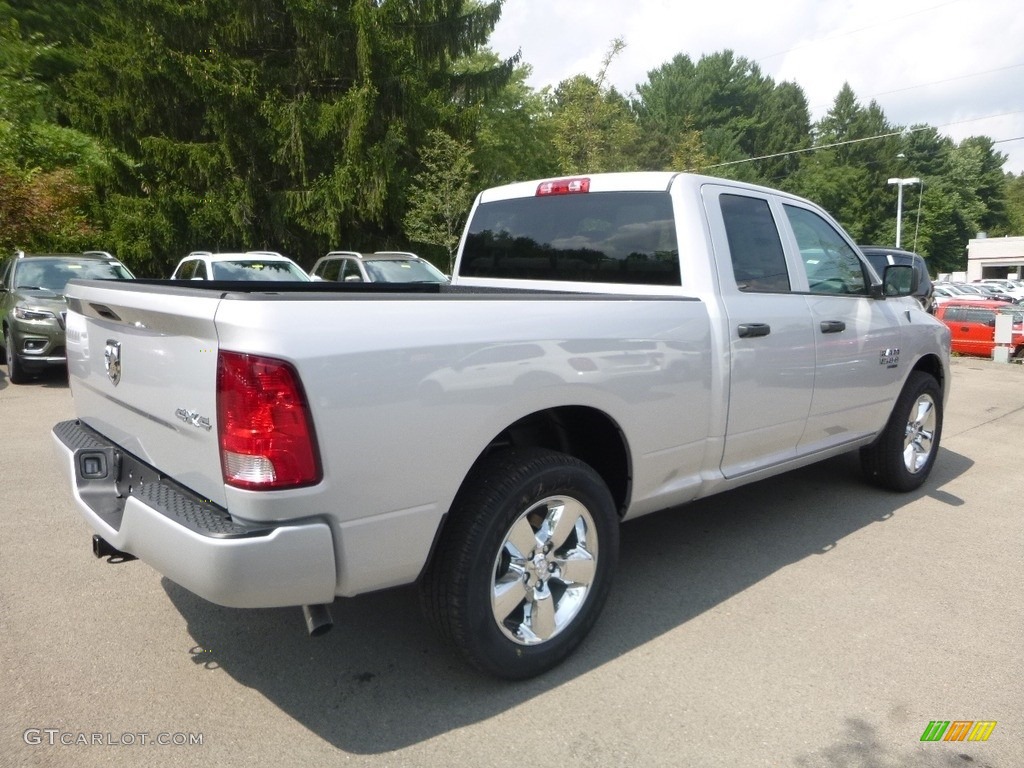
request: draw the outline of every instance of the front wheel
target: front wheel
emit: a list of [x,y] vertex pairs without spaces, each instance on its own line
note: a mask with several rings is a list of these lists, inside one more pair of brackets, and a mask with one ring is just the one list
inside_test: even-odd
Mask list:
[[911,373],[898,399],[886,426],[874,443],[861,449],[861,463],[865,476],[874,484],[893,490],[905,492],[917,489],[925,482],[934,464],[939,448],[943,418],[942,407],[942,393],[934,376],[918,371]]
[[442,540],[420,583],[421,597],[426,613],[441,633],[479,670],[507,679],[525,679],[541,673],[560,663],[583,640],[599,615],[609,591],[618,553],[618,519],[610,492],[596,471],[571,456],[533,448],[505,450],[485,460],[473,473],[453,504]]
[[26,382],[28,378],[23,369],[18,359],[9,328],[5,333],[5,343],[7,372],[8,380],[13,384],[21,384]]

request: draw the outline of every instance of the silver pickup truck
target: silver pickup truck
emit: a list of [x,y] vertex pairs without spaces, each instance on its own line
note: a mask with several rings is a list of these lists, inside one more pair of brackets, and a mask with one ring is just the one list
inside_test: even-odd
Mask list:
[[77,507],[91,528],[97,557],[138,558],[205,599],[233,607],[302,606],[311,635],[331,627],[327,605],[341,597],[417,582],[428,618],[473,665],[496,676],[525,679],[564,660],[592,627],[606,599],[616,565],[619,522],[684,503],[858,448],[867,479],[900,492],[923,484],[936,458],[949,386],[949,331],[913,301],[913,269],[894,265],[878,276],[835,220],[806,200],[761,187],[688,174],[636,173],[518,183],[482,192],[473,205],[450,286],[310,284],[73,281],[68,288],[67,355],[77,419],[56,425],[52,433]]

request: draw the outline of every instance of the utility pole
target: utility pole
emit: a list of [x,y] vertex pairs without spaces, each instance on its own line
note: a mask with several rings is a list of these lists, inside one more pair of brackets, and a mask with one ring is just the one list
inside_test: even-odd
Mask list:
[[902,214],[903,188],[906,185],[919,184],[921,180],[917,177],[910,178],[892,178],[888,179],[888,185],[897,184],[898,190],[896,230],[896,237],[895,248],[901,248]]

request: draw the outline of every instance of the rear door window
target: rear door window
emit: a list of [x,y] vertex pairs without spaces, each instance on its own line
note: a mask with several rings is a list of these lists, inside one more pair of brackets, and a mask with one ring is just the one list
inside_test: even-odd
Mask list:
[[719,199],[729,247],[734,275],[739,290],[749,292],[790,292],[791,286],[785,256],[777,226],[766,199],[724,194]]

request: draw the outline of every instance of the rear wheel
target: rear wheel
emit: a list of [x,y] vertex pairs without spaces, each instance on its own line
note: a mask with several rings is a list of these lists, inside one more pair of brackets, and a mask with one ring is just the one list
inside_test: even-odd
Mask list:
[[861,449],[861,464],[866,477],[875,484],[893,490],[906,492],[919,488],[926,480],[934,464],[939,447],[943,420],[941,391],[935,377],[916,370],[909,376],[885,428],[873,444]]
[[451,510],[444,537],[420,584],[424,609],[439,631],[478,669],[506,679],[524,679],[541,673],[560,663],[582,641],[598,617],[608,593],[618,554],[618,519],[609,489],[593,469],[572,457],[543,449],[510,449],[485,460],[462,488]]

